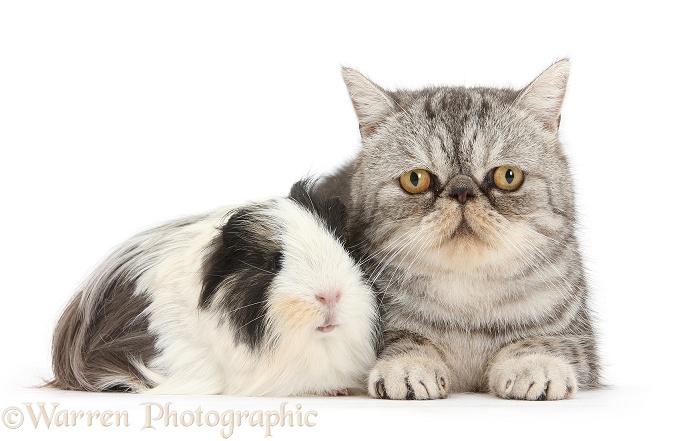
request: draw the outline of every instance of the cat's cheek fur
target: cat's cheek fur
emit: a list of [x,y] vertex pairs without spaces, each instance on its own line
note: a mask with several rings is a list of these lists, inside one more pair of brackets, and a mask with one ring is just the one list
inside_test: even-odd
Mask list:
[[489,379],[489,388],[491,392],[501,398],[527,400],[559,400],[571,398],[577,392],[577,382],[575,372],[567,361],[555,355],[533,353],[514,357],[501,354],[494,358],[490,365],[488,373]]

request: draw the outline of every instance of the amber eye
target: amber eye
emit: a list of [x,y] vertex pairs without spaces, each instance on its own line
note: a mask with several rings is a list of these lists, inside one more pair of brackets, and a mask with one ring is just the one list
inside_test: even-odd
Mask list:
[[416,170],[409,171],[400,176],[400,183],[403,189],[409,193],[414,194],[421,193],[429,189],[431,182],[431,176],[428,171],[421,169],[414,169]]
[[509,165],[506,165],[495,168],[493,175],[493,180],[496,187],[502,190],[511,191],[518,189],[523,182],[524,178],[523,173],[519,168]]

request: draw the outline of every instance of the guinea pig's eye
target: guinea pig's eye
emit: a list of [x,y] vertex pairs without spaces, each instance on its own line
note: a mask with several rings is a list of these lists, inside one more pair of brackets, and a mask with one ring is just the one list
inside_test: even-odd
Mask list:
[[428,171],[421,169],[416,169],[407,172],[400,176],[400,185],[407,193],[416,194],[422,193],[429,189],[432,181],[430,173]]
[[276,253],[273,260],[273,268],[274,270],[278,270],[281,269],[282,265],[282,253]]
[[521,169],[517,167],[509,165],[505,165],[496,168],[491,171],[493,184],[499,189],[506,191],[513,191],[518,189],[524,181],[524,175]]

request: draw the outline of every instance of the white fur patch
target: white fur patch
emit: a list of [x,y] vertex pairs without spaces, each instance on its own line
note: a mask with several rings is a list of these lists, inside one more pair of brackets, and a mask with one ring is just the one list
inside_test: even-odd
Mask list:
[[[235,342],[235,331],[216,309],[201,310],[198,305],[201,288],[201,267],[209,245],[219,226],[228,218],[229,209],[214,213],[202,220],[179,229],[165,237],[168,244],[157,257],[155,265],[140,279],[137,292],[148,292],[151,298],[149,331],[156,335],[159,356],[148,366],[140,368],[148,379],[158,385],[149,392],[167,394],[218,394],[283,396],[302,394],[323,394],[347,388],[363,388],[367,373],[375,361],[374,347],[376,312],[375,300],[370,290],[362,281],[360,271],[335,237],[311,214],[291,201],[282,199],[264,214],[274,220],[282,242],[283,266],[271,285],[268,300],[268,340],[257,352]],[[316,329],[324,324],[326,312],[315,296],[329,292],[341,292],[336,312],[337,326],[330,333],[322,333]]]

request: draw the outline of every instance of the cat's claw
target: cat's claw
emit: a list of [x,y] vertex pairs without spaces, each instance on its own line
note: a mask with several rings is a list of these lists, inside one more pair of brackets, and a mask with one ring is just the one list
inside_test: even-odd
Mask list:
[[448,368],[443,362],[422,357],[416,357],[401,355],[379,360],[369,375],[368,390],[369,395],[375,398],[402,400],[421,400],[445,398],[448,394],[450,384]]
[[342,389],[332,390],[326,392],[326,396],[334,396],[332,397],[339,396],[348,396],[349,394],[347,387]]
[[493,361],[489,370],[489,387],[491,392],[502,398],[538,401],[547,400],[559,400],[571,398],[577,392],[577,383],[575,374],[571,366],[564,360],[555,356],[544,354],[529,354],[519,357],[508,358]]

